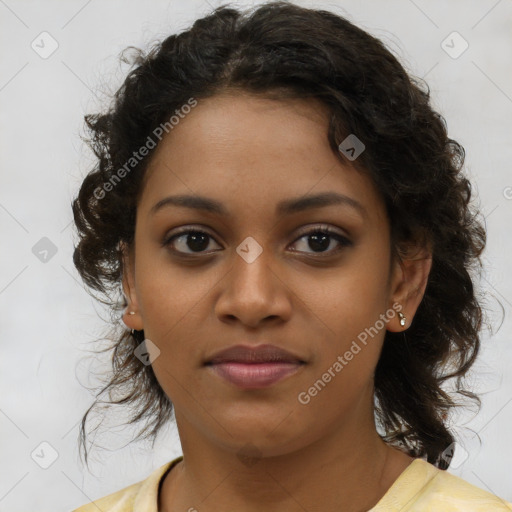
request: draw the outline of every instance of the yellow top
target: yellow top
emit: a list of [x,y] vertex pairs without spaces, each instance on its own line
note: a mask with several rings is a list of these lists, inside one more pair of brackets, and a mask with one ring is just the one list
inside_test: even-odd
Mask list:
[[[420,458],[416,458],[399,476],[381,499],[369,512],[512,512],[512,504],[486,491],[479,488],[452,474],[440,469]],[[151,512],[158,512],[158,501],[159,485],[166,473],[184,457],[180,456],[155,470],[146,479],[93,502],[82,506],[72,512]]]

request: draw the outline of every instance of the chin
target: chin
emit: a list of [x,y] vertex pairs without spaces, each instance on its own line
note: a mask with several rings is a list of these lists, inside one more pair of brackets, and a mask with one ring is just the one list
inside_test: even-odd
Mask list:
[[246,419],[232,428],[225,423],[226,432],[222,428],[218,433],[223,439],[217,438],[217,442],[225,447],[227,451],[234,453],[239,457],[266,458],[283,456],[292,453],[305,447],[314,441],[314,433],[308,425],[300,426],[296,421],[289,426],[286,421],[278,420],[274,417],[272,421],[266,421],[261,426],[261,419],[252,423]]

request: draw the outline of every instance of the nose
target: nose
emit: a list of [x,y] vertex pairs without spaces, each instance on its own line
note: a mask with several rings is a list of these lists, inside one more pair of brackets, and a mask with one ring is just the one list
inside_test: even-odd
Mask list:
[[235,251],[233,265],[220,284],[220,292],[215,307],[215,313],[221,321],[232,323],[238,321],[250,328],[256,328],[263,322],[284,322],[290,318],[292,304],[291,297],[292,293],[278,269],[278,265],[273,261],[269,250],[264,250],[254,260],[246,259]]

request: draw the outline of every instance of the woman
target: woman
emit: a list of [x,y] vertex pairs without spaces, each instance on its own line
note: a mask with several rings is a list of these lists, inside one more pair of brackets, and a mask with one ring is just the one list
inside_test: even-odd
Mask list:
[[[446,472],[456,444],[447,424],[448,413],[459,404],[441,386],[447,378],[456,378],[458,391],[479,399],[460,384],[478,354],[482,311],[472,285],[485,243],[485,232],[470,204],[471,185],[462,173],[464,149],[447,135],[444,119],[429,106],[429,94],[408,74],[381,42],[336,14],[280,2],[266,4],[245,15],[232,8],[220,8],[180,35],[171,35],[146,55],[139,53],[109,112],[85,117],[99,164],[84,180],[72,208],[80,238],[73,259],[86,284],[110,298],[112,309],[122,309],[125,329],[113,331],[113,375],[103,392],[120,393],[112,404],[129,404],[135,412],[132,421],[147,420],[142,433],[155,435],[174,413],[184,454],[154,471],[148,478],[76,510],[80,511],[278,511],[468,511],[512,510],[511,504]],[[80,431],[87,461],[85,425],[87,411]],[[113,298],[116,290],[124,292],[121,302]]]

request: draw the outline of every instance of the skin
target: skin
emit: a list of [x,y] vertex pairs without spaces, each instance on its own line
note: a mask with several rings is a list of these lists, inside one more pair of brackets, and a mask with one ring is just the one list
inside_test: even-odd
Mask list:
[[[227,93],[203,100],[160,142],[153,155],[137,210],[134,247],[124,249],[123,289],[130,304],[122,318],[128,327],[141,330],[161,351],[152,364],[160,385],[174,405],[184,460],[165,476],[159,498],[159,511],[197,510],[203,512],[224,510],[261,511],[363,511],[374,506],[413,459],[383,442],[377,434],[373,413],[373,376],[386,330],[397,332],[408,328],[423,296],[431,266],[431,253],[425,249],[401,261],[391,261],[389,224],[383,200],[370,178],[334,156],[327,139],[328,111],[317,100],[269,100],[243,93]],[[298,372],[265,389],[242,390],[203,367],[203,362],[217,351],[239,343],[251,344],[270,343],[291,351],[306,362]],[[395,315],[308,404],[298,403],[298,394],[309,389],[365,329],[398,302],[408,322],[402,327]],[[332,205],[276,217],[275,205],[282,200],[332,190],[357,200],[365,208],[365,215],[345,205]],[[152,216],[149,209],[163,198],[175,194],[205,195],[222,203],[231,215],[226,216],[170,205]],[[353,243],[345,247],[331,237],[323,249],[316,249],[300,229],[314,230],[326,224]],[[185,234],[166,247],[161,244],[183,225],[209,233],[199,251]],[[250,235],[264,250],[250,265],[235,249]],[[174,255],[171,248],[187,253],[189,257]],[[253,453],[250,464],[239,455]]]

